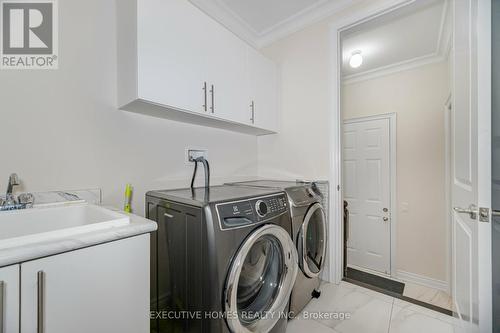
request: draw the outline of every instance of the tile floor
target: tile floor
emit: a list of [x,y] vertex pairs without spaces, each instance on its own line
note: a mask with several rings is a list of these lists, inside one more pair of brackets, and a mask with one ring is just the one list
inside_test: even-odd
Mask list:
[[[289,322],[287,333],[394,333],[443,333],[454,332],[458,328],[454,318],[380,293],[345,282],[338,285],[326,283],[321,286],[322,294],[320,298],[312,300],[300,315],[293,320]],[[339,318],[343,313],[346,318]]]
[[450,295],[442,291],[419,285],[407,282],[405,282],[405,287],[403,295],[426,303],[432,304],[445,309],[452,310],[452,301]]

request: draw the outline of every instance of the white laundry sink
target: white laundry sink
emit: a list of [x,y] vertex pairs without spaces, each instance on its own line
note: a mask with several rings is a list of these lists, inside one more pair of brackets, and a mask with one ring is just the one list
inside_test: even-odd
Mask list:
[[96,231],[124,225],[130,223],[130,219],[128,216],[99,206],[84,203],[82,204],[75,204],[18,210],[0,212],[0,250],[8,248],[26,245],[56,238],[63,238],[78,234]]

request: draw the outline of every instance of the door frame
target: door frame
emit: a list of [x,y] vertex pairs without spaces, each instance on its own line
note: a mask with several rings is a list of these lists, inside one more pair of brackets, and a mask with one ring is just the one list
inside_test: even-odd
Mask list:
[[446,273],[447,291],[449,295],[451,295],[452,289],[452,247],[452,239],[453,217],[451,213],[452,209],[451,194],[451,179],[452,175],[451,164],[452,145],[451,128],[452,111],[453,103],[451,90],[444,104],[444,114],[443,112],[444,120],[445,144],[445,171],[444,169],[445,179],[444,183],[445,191],[445,208],[446,230],[446,259],[447,257]]
[[[389,211],[391,212],[390,219],[391,226],[390,227],[390,277],[395,278],[397,277],[396,263],[396,243],[397,221],[397,194],[396,196],[397,188],[397,113],[385,113],[387,114],[382,114],[344,119],[341,125],[355,123],[366,122],[376,120],[389,119],[389,152],[390,192],[390,204]],[[341,180],[341,188],[344,189],[343,177]],[[341,193],[342,203],[344,199],[342,191]],[[342,146],[343,148],[343,143],[341,141]]]
[[329,77],[330,107],[329,132],[330,152],[329,182],[335,190],[332,191],[329,204],[329,210],[331,212],[331,225],[329,229],[329,244],[334,244],[329,249],[329,257],[327,273],[329,281],[334,283],[339,284],[343,277],[343,257],[344,251],[343,234],[344,230],[343,225],[343,215],[342,172],[342,132],[343,134],[341,111],[341,93],[342,79],[341,75],[342,59],[340,40],[340,35],[343,31],[380,16],[397,10],[413,3],[418,0],[388,0],[382,3],[371,4],[342,20],[335,21],[329,25],[330,57],[330,73]]
[[[341,186],[342,182],[342,128],[340,92],[341,84],[341,65],[342,57],[340,43],[340,33],[347,29],[415,2],[415,0],[387,0],[382,3],[372,4],[341,20],[329,24],[330,58],[329,88],[330,96],[330,123],[329,138],[330,148],[329,152],[330,158],[329,181],[336,189],[331,195],[329,204],[332,220],[332,224],[329,231],[330,244],[334,244],[329,250],[328,280],[338,284],[342,280],[343,270],[343,207]],[[479,122],[481,126],[480,131],[482,135],[491,137],[491,0],[478,2],[478,22],[477,26],[478,36],[477,46],[478,67],[477,86],[472,88],[477,90]],[[491,224],[481,224],[478,229],[478,242],[484,245],[479,248],[479,278],[482,282],[479,286],[479,320],[480,330],[486,332],[491,331],[492,319],[492,295],[491,263],[492,258],[491,247]],[[491,188],[491,165],[483,162],[479,167],[478,173],[479,177],[478,182],[481,188]],[[479,206],[491,208],[491,190],[489,195],[480,194],[478,200]],[[478,147],[478,158],[491,156],[491,144]]]
[[[479,141],[487,141],[487,145],[479,144],[478,151],[478,161],[491,161],[491,139],[492,131],[491,127],[492,105],[492,5],[491,0],[477,2],[477,41],[476,50],[477,60],[477,86],[472,88],[477,89],[477,97],[478,119],[479,126],[478,131],[480,135],[490,139]],[[486,223],[479,223],[478,230],[478,243],[483,245],[478,248],[478,275],[479,285],[478,289],[479,309],[479,326],[480,332],[488,332],[492,330],[492,262],[491,215],[490,221]],[[491,213],[491,180],[492,170],[491,163],[478,163],[478,185],[480,189],[486,189],[478,192],[478,207],[488,207]]]

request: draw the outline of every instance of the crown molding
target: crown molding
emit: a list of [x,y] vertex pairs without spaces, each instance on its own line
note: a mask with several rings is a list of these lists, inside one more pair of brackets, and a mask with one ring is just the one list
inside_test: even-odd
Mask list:
[[397,73],[427,65],[444,61],[448,59],[452,44],[450,7],[449,0],[446,0],[443,6],[438,37],[435,51],[429,54],[413,58],[396,63],[353,74],[343,76],[342,84],[347,85]]
[[263,47],[267,46],[278,40],[286,37],[309,26],[319,22],[345,9],[353,6],[362,1],[360,0],[342,0],[334,2],[323,1],[311,6],[284,20],[276,24],[263,32],[258,41],[258,46]]
[[229,30],[252,46],[258,49],[270,45],[276,41],[307,27],[358,3],[363,0],[339,0],[334,2],[326,0],[322,0],[317,3],[302,10],[294,15],[287,18],[279,22],[267,29],[261,32],[255,30],[221,0],[188,0],[195,6],[209,16],[224,26]]
[[416,57],[411,59],[366,71],[359,73],[344,76],[342,84],[347,85],[352,84],[385,76],[393,74],[400,72],[409,70],[423,66],[441,62],[447,60],[443,55],[432,53],[432,54]]
[[193,5],[240,38],[255,48],[259,48],[258,44],[259,34],[220,0],[213,0],[209,1],[205,0],[189,0]]

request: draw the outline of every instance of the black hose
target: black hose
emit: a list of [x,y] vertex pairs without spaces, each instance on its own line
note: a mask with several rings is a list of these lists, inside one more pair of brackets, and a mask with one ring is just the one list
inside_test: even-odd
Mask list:
[[193,160],[195,164],[194,170],[191,182],[191,188],[194,188],[194,183],[197,171],[197,167],[198,161],[202,163],[204,167],[205,181],[205,188],[209,189],[210,185],[210,169],[208,161],[203,157],[199,157]]
[[210,186],[210,169],[208,161],[206,159],[202,158],[202,162],[204,166],[205,182],[205,188],[209,188]]
[[191,182],[191,188],[194,188],[194,183],[197,171],[198,160],[194,160],[194,167],[193,174]]

